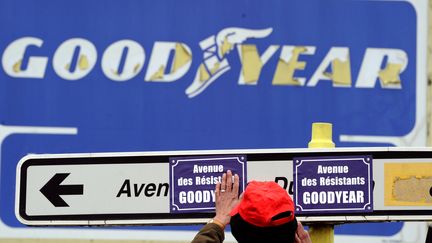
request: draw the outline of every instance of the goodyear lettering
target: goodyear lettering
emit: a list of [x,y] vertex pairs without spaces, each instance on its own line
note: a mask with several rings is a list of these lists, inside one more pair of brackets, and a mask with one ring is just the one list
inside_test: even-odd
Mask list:
[[[240,70],[232,70],[239,72],[238,85],[259,85],[262,67],[268,65],[270,58],[278,58],[271,81],[274,86],[299,86],[309,88],[315,87],[324,82],[330,82],[334,88],[344,88],[351,87],[365,89],[376,87],[377,81],[382,89],[402,89],[402,81],[400,77],[408,65],[408,56],[404,50],[391,48],[377,48],[369,47],[364,50],[364,56],[356,79],[353,79],[352,66],[349,47],[331,47],[319,65],[312,73],[311,77],[301,77],[296,75],[296,71],[308,69],[307,62],[303,60],[305,55],[314,56],[318,49],[318,46],[269,45],[260,53],[256,45],[244,43],[249,39],[262,39],[272,34],[273,28],[258,30],[239,28],[225,28],[216,35],[212,35],[199,43],[202,52],[199,56],[194,56],[188,44],[181,42],[166,42],[156,41],[153,46],[143,81],[148,82],[170,83],[179,80],[190,71],[193,58],[197,58],[199,65],[193,70],[195,77],[184,92],[190,99],[200,94],[225,73],[231,70],[228,54],[237,51],[242,65]],[[126,39],[117,41],[108,46],[101,55],[91,41],[83,38],[74,38],[66,40],[60,44],[54,53],[53,57],[31,55],[35,48],[43,50],[44,40],[36,37],[24,37],[13,41],[5,49],[2,55],[2,67],[7,75],[14,78],[29,78],[44,79],[50,61],[56,74],[64,80],[76,81],[84,78],[96,68],[97,59],[101,59],[101,69],[106,78],[115,82],[124,82],[136,78],[142,70],[146,61],[146,50],[141,44],[133,40]],[[170,58],[173,52],[175,57]]]
[[315,191],[311,192],[303,192],[303,203],[306,204],[347,204],[360,203],[364,203],[364,191],[322,191],[320,192]]
[[179,194],[179,201],[182,205],[183,204],[202,203],[215,202],[215,194],[214,190],[198,190],[196,191],[180,191]]

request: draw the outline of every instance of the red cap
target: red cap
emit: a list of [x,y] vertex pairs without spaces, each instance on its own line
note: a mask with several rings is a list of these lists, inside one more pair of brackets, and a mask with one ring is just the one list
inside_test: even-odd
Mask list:
[[278,226],[289,222],[294,219],[294,204],[291,198],[285,190],[275,182],[264,182],[252,181],[247,186],[241,201],[231,212],[231,216],[238,214],[240,214],[241,218],[248,223],[260,227],[265,227]]

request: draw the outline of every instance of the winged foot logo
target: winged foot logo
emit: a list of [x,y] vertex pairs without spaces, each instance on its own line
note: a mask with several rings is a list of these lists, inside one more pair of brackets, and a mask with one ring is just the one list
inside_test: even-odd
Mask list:
[[[273,32],[273,28],[259,29],[228,27],[198,43],[202,51],[202,55],[193,80],[184,92],[190,99],[200,94],[225,73],[231,70],[227,54],[236,49],[241,61],[241,69],[239,73],[238,85],[258,85],[263,67],[279,52],[278,61],[272,79],[272,86],[290,86],[315,87],[321,82],[330,81],[335,88],[375,88],[378,82],[381,89],[402,89],[401,75],[407,67],[408,61],[408,54],[403,49],[365,47],[363,58],[355,81],[351,72],[350,47],[337,46],[326,48],[327,53],[315,70],[310,70],[311,77],[296,77],[296,71],[307,69],[307,62],[302,60],[304,55],[315,56],[318,46],[270,44],[261,54],[256,45],[245,43],[250,39],[262,39],[267,37]],[[168,42],[156,41],[153,46],[144,80],[150,83],[157,82],[168,83],[180,80],[190,70],[193,58],[191,49],[187,44],[180,42]],[[91,41],[83,38],[73,38],[65,41],[59,45],[52,58],[52,66],[55,72],[60,78],[72,81],[82,79],[92,71],[98,61],[98,54],[97,49]],[[42,39],[35,37],[22,37],[11,42],[5,49],[2,56],[2,67],[7,75],[14,78],[31,78],[44,79],[50,57],[32,55],[35,47],[44,50]],[[129,39],[123,39],[113,43],[106,48],[102,55],[100,66],[106,78],[115,82],[123,82],[133,79],[140,73],[144,66],[146,58],[145,49],[140,43]]]
[[264,38],[271,34],[272,28],[260,30],[255,30],[239,28],[226,28],[219,32],[216,36],[212,36],[200,42],[200,46],[203,51],[203,63],[199,66],[192,84],[186,89],[186,93],[190,98],[199,94],[207,88],[207,87],[224,73],[231,69],[230,68],[226,55],[227,54],[234,49],[235,45],[241,44],[249,38]]

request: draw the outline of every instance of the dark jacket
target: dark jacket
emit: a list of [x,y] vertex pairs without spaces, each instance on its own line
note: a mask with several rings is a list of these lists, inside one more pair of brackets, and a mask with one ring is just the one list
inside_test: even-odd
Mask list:
[[201,229],[194,238],[191,243],[222,243],[224,239],[224,231],[221,227],[214,223],[209,223],[202,227]]

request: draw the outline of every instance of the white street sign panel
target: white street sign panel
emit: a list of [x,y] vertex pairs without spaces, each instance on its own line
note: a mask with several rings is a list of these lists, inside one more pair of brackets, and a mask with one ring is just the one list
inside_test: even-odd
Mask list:
[[344,156],[356,156],[369,155],[373,157],[373,177],[375,185],[373,193],[374,211],[362,213],[329,213],[297,214],[304,222],[325,221],[379,221],[402,220],[432,220],[432,198],[430,194],[432,169],[432,149],[363,148],[338,148],[326,150],[297,149],[197,151],[129,153],[73,154],[47,155],[30,155],[23,158],[17,168],[16,214],[22,223],[29,225],[85,225],[150,224],[176,224],[201,223],[212,217],[213,213],[170,213],[169,158],[179,156],[206,156],[244,154],[247,158],[247,181],[256,180],[276,181],[292,195],[293,185],[293,157]]

